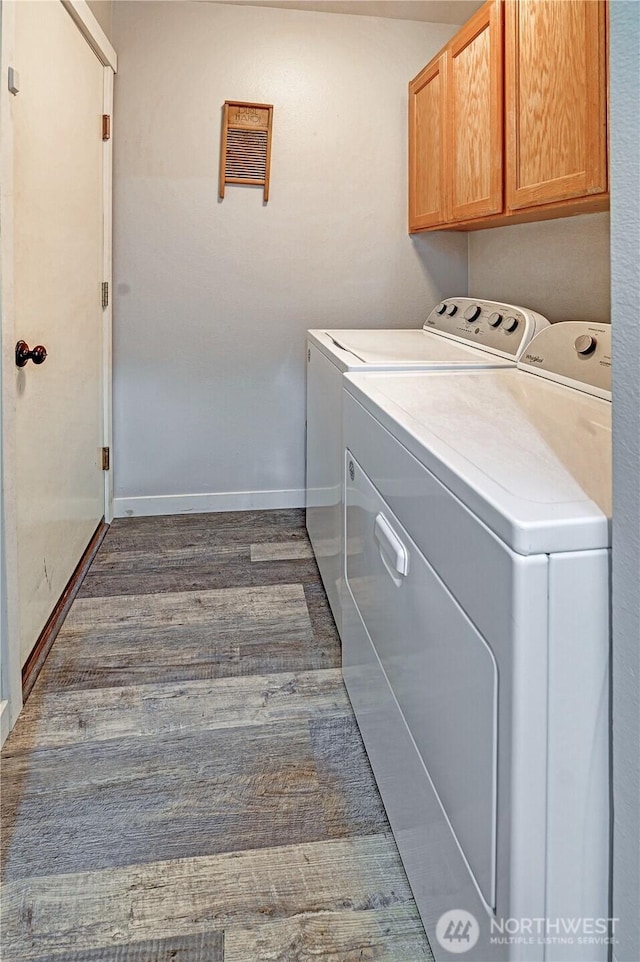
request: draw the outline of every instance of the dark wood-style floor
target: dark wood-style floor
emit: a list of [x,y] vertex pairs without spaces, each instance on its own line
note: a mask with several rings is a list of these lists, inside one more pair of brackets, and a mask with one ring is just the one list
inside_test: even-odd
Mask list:
[[341,679],[339,642],[304,527],[303,511],[287,511],[116,520],[110,529],[21,716],[2,753],[2,959],[6,962],[57,960],[61,962],[236,962],[329,960],[333,962],[418,962],[432,958]]

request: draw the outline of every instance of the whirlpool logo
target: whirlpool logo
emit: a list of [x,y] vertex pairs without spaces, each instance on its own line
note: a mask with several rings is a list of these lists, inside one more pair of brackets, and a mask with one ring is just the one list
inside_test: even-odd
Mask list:
[[529,353],[525,353],[525,359],[531,363],[542,364],[545,360],[540,356]]

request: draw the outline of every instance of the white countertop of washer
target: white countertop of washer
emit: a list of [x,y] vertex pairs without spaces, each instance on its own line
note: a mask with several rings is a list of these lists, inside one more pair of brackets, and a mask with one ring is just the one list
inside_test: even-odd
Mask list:
[[308,330],[308,338],[343,371],[358,370],[370,366],[378,370],[401,367],[408,370],[430,368],[514,367],[515,362],[474,346],[463,344],[444,335],[421,329],[405,329],[391,330]]
[[444,371],[424,373],[345,374],[345,389],[499,537],[514,550],[523,555],[604,548],[610,546],[611,486],[611,403],[514,368],[507,370]]

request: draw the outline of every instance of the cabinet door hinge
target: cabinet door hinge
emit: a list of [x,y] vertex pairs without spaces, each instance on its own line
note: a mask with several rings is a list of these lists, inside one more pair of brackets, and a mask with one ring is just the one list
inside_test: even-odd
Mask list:
[[102,140],[106,141],[110,140],[111,134],[111,117],[107,114],[102,114]]
[[106,471],[110,470],[110,447],[102,447],[101,452],[101,460],[102,470]]
[[105,309],[109,306],[109,281],[103,281],[101,287],[101,300],[102,308]]

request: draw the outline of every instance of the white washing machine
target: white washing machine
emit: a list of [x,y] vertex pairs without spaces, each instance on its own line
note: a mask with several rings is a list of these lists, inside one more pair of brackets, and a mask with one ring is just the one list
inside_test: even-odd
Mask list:
[[344,377],[345,511],[346,552],[343,609],[343,664],[345,680],[387,811],[436,959],[468,958],[474,962],[606,962],[609,856],[608,754],[610,517],[611,513],[610,326],[566,321],[543,329],[526,349],[517,369],[471,370],[465,372],[349,374]]
[[548,325],[548,321],[539,314],[522,307],[461,297],[451,297],[437,305],[431,312],[422,329],[406,330],[313,330],[308,332],[307,357],[307,527],[337,626],[341,632],[341,583],[343,567],[343,517],[342,375],[351,371],[464,369],[513,366],[523,350],[537,331]]

